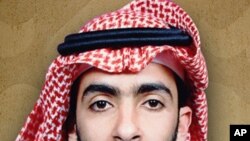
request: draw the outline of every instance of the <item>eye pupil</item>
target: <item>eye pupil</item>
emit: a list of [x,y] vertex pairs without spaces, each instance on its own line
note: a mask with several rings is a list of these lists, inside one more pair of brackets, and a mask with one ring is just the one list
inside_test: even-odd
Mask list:
[[154,100],[150,100],[149,103],[150,106],[153,107],[157,107],[158,103],[158,101]]
[[96,104],[97,107],[101,109],[105,108],[107,103],[108,102],[102,101],[98,101]]

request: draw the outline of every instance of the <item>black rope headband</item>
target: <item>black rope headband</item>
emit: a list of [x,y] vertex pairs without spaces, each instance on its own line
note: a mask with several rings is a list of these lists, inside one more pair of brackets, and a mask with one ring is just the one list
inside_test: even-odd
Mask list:
[[66,36],[64,42],[58,46],[58,52],[62,55],[68,55],[74,53],[84,52],[96,49],[106,48],[110,48],[117,49],[124,47],[139,47],[147,45],[159,46],[163,45],[178,46],[189,46],[192,42],[192,38],[186,33],[179,29],[175,28],[166,29],[160,28],[121,28],[119,29],[114,29],[99,31],[95,31],[73,34]]

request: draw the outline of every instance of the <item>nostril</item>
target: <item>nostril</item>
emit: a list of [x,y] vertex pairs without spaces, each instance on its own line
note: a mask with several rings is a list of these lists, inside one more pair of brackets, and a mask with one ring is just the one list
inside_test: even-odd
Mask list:
[[115,141],[123,141],[121,140],[123,139],[118,136],[114,136]]
[[140,136],[138,134],[136,137],[135,135],[132,139],[132,141],[139,141],[140,140]]
[[115,141],[139,141],[140,137],[138,134],[137,136],[135,136],[128,140],[126,139],[122,139],[122,138],[118,136],[114,136]]

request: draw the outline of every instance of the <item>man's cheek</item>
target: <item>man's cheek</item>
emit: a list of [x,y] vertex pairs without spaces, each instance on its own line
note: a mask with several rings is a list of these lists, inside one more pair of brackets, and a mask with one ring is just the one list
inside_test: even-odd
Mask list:
[[140,129],[142,130],[144,137],[147,141],[152,141],[150,140],[159,141],[166,141],[171,140],[174,135],[176,131],[177,121],[177,117],[173,116],[174,115],[170,116],[166,114],[163,115],[159,115],[159,117],[146,116],[142,117],[140,125]]
[[104,141],[109,140],[110,135],[111,137],[112,130],[112,126],[113,124],[111,119],[107,117],[104,116],[100,117],[99,116],[95,117],[91,117],[85,116],[88,118],[84,118],[84,120],[78,123],[81,123],[81,125],[78,125],[79,127],[81,138],[83,138],[87,141],[95,141],[102,140]]

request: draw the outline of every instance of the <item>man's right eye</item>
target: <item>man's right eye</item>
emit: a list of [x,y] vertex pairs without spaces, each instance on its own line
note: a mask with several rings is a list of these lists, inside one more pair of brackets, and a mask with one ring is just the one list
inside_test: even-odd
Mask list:
[[103,112],[113,107],[113,105],[107,101],[103,100],[98,100],[100,101],[97,101],[90,105],[90,109],[94,111],[95,112]]

